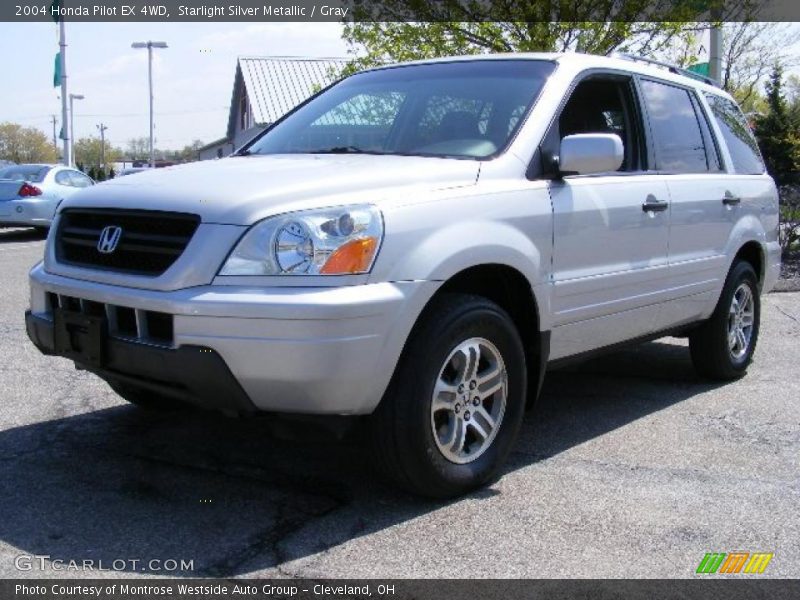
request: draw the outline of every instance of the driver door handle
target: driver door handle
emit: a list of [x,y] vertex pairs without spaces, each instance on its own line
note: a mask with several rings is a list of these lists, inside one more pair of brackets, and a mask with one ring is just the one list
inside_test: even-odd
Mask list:
[[722,203],[727,206],[732,206],[737,205],[741,203],[741,198],[733,195],[733,194],[727,190],[722,200]]
[[670,204],[666,201],[661,201],[657,199],[654,195],[650,194],[642,205],[642,210],[646,212],[662,212],[667,210]]

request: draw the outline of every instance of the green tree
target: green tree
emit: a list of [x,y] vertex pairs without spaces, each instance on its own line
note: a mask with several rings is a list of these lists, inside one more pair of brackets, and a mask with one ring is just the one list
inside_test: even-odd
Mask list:
[[12,161],[16,163],[54,163],[59,159],[56,150],[43,132],[33,127],[24,127],[15,123],[5,122],[0,124],[0,159]]
[[800,77],[796,74],[791,74],[787,79],[787,90],[786,97],[789,114],[791,119],[796,123],[800,123]]
[[778,62],[773,68],[770,78],[766,85],[766,93],[767,113],[757,118],[755,125],[755,133],[768,170],[779,187],[797,181],[800,164],[800,136],[798,132],[799,123],[793,119],[788,110],[783,91],[783,68]]
[[76,162],[80,162],[89,165],[106,168],[121,157],[121,150],[114,148],[107,140],[105,143],[105,163],[101,165],[103,158],[103,147],[100,139],[93,137],[86,137],[76,141],[74,147]]
[[[450,55],[510,52],[555,51],[577,51],[605,55],[616,51],[647,55],[658,53],[678,39],[684,39],[707,24],[695,22],[712,2],[698,2],[694,0],[573,0],[563,3],[550,0],[507,0],[500,2],[480,2],[476,0],[397,0],[393,2],[372,3],[365,0],[354,0],[354,21],[344,25],[343,36],[354,58],[348,68],[349,72],[382,63]],[[733,8],[725,8],[721,16],[727,20],[744,18],[754,10],[756,0],[745,0]]]

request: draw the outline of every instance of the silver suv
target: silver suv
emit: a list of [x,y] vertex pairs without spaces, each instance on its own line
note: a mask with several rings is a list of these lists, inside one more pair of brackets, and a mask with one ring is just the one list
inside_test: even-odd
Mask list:
[[31,306],[26,318],[29,337],[45,353],[67,357],[106,380],[122,397],[138,405],[162,407],[175,399],[230,413],[265,412],[363,416],[376,462],[400,485],[439,498],[460,494],[495,477],[514,443],[526,408],[534,403],[546,369],[569,359],[665,335],[687,335],[697,372],[717,380],[741,377],[751,360],[759,332],[759,297],[773,286],[779,273],[778,198],[743,115],[726,92],[676,69],[633,60],[572,54],[521,54],[445,59],[378,68],[345,78],[298,107],[230,158],[146,172],[83,190],[60,206],[43,261],[30,271]]

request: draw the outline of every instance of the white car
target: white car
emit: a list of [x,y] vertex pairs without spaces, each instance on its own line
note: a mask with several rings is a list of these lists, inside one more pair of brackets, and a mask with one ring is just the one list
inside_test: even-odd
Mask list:
[[29,337],[45,353],[64,356],[106,380],[122,397],[136,404],[159,407],[174,399],[232,413],[268,412],[355,416],[369,428],[372,457],[398,484],[422,494],[447,498],[495,478],[514,443],[526,408],[533,405],[548,367],[664,335],[686,335],[699,374],[724,381],[745,374],[759,334],[760,295],[772,289],[780,271],[777,194],[743,116],[728,94],[703,79],[649,62],[573,54],[523,54],[454,58],[382,67],[350,76],[301,105],[231,158],[149,171],[82,191],[61,205],[43,262],[31,270],[31,306],[26,318]]
[[78,170],[58,165],[36,164],[25,164],[0,167],[0,227],[34,227],[45,230],[50,227],[58,205],[80,189],[94,185],[94,181]]

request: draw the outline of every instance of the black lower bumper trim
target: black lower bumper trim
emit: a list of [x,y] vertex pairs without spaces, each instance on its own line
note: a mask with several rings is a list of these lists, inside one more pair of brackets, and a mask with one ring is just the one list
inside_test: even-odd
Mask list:
[[[111,383],[121,383],[177,398],[204,408],[240,413],[253,413],[257,410],[220,355],[212,349],[199,346],[182,346],[176,349],[153,346],[110,338],[106,338],[102,366],[83,364],[76,360],[76,366],[92,372]],[[46,355],[63,355],[55,350],[54,322],[26,312],[25,317],[28,336],[37,348]]]

